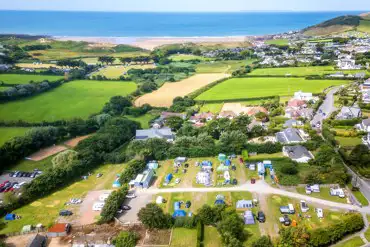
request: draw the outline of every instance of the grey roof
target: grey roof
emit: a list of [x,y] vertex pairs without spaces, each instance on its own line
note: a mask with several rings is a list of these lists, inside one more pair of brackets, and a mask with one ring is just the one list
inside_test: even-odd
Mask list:
[[136,130],[136,140],[144,140],[152,138],[158,138],[173,139],[174,137],[174,136],[170,128],[164,127],[166,128],[156,129],[155,128],[140,130]]
[[297,120],[291,119],[288,120],[284,123],[283,127],[292,127],[294,123],[297,123]]
[[283,143],[298,142],[302,142],[304,141],[299,134],[299,132],[297,129],[293,128],[288,128],[282,131],[277,133],[276,136],[277,141]]
[[350,119],[359,117],[361,113],[361,109],[358,107],[349,107],[343,106],[345,107],[342,107],[340,112],[339,113],[337,117],[337,119]]
[[35,234],[35,235],[31,237],[27,245],[27,247],[39,247],[46,246],[47,238],[44,236],[37,234]]
[[366,126],[370,126],[370,118],[366,118],[368,119],[364,119],[362,122],[362,124]]
[[312,157],[308,150],[303,146],[299,145],[294,145],[296,146],[285,146],[283,147],[284,151],[288,154],[291,159],[298,159],[304,157],[308,157],[312,158]]

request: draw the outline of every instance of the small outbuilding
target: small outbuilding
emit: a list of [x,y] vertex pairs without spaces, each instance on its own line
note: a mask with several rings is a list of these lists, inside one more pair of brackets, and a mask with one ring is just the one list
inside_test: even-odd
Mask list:
[[47,245],[47,237],[39,234],[36,234],[32,236],[29,240],[28,245],[27,243],[26,247],[46,247]]
[[245,211],[243,216],[244,218],[244,222],[246,225],[250,225],[255,224],[255,220],[252,212],[250,211]]
[[150,169],[154,169],[155,170],[156,168],[157,170],[159,165],[157,161],[151,161],[147,163],[147,168]]

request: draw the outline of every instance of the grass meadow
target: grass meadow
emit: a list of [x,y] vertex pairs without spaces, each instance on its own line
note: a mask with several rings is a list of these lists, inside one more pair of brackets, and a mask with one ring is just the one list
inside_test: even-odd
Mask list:
[[331,86],[345,84],[349,81],[339,80],[306,80],[303,78],[234,78],[223,82],[210,89],[197,97],[196,100],[202,100],[206,101],[215,100],[240,99],[274,96],[286,96],[293,95],[297,91],[301,90],[307,92],[318,93]]
[[22,136],[29,130],[29,128],[15,127],[1,127],[0,130],[0,146],[1,146],[6,142],[13,138],[13,137]]
[[190,54],[177,54],[169,57],[172,61],[176,62],[183,61],[196,60],[207,61],[212,60],[212,59],[201,56],[194,55]]
[[53,121],[63,119],[71,119],[77,117],[82,118],[86,118],[91,114],[99,112],[105,104],[112,96],[121,95],[126,95],[132,92],[136,89],[136,84],[132,82],[99,81],[85,80],[68,82],[55,89],[36,96],[3,104],[0,110],[0,118],[5,121],[22,120],[30,122]]
[[357,28],[357,30],[363,32],[370,33],[370,20],[362,20],[361,19],[360,24]]
[[236,61],[230,60],[232,61],[208,61],[200,63],[196,65],[196,72],[199,73],[231,73],[236,70],[245,66],[252,63],[255,60],[245,60],[247,61],[241,60]]
[[287,39],[272,39],[274,40],[269,40],[265,42],[266,44],[275,45],[281,45],[279,46],[287,45],[289,44],[289,40]]
[[40,75],[26,74],[25,74],[0,74],[0,83],[1,81],[7,84],[28,84],[30,81],[39,82],[46,80],[51,81],[55,81],[64,77],[62,76]]
[[152,64],[149,64],[145,65],[134,65],[126,66],[120,65],[108,66],[104,68],[103,68],[97,72],[94,73],[90,76],[95,76],[99,75],[104,76],[110,79],[117,79],[121,76],[126,72],[131,69],[145,69],[152,68],[156,67]]

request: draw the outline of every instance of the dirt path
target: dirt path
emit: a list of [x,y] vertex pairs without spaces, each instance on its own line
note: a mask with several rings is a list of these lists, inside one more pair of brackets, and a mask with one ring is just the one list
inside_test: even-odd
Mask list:
[[258,198],[260,209],[260,210],[264,212],[266,216],[266,221],[265,223],[261,223],[260,222],[259,227],[261,234],[262,235],[269,235],[272,237],[274,237],[278,236],[278,232],[279,228],[276,223],[271,214],[268,213],[269,211],[267,199],[267,195],[263,194],[258,194]]

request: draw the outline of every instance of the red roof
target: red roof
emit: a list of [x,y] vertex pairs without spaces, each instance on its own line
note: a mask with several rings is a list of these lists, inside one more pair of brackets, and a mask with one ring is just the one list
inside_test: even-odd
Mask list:
[[288,106],[293,107],[297,107],[305,105],[306,103],[305,101],[297,99],[293,99],[288,102]]
[[65,232],[66,228],[66,225],[68,224],[63,223],[65,224],[61,223],[58,223],[52,226],[52,227],[48,229],[48,232]]

